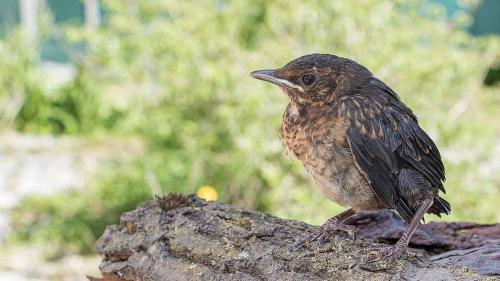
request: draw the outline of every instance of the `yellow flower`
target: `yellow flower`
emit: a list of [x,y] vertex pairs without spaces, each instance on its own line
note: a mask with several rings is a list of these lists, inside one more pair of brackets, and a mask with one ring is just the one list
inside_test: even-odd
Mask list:
[[215,187],[209,185],[206,185],[199,187],[196,192],[196,195],[199,197],[204,199],[208,201],[213,201],[217,200],[218,196],[218,194],[215,188]]

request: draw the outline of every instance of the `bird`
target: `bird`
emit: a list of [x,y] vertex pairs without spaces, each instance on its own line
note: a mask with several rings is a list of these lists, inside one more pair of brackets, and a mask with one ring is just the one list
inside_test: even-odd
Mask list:
[[429,135],[421,128],[415,115],[401,100],[398,94],[364,67],[353,60],[335,55],[314,53],[300,57],[279,68],[253,71],[251,77],[278,85],[288,98],[289,102],[283,113],[279,135],[285,151],[300,161],[327,198],[347,208],[343,212],[329,219],[312,232],[297,239],[288,250],[295,251],[314,240],[318,245],[327,242],[337,229],[355,235],[355,227],[346,223],[349,218],[362,211],[394,210],[407,224],[407,228],[397,242],[391,246],[371,247],[360,260],[359,264],[368,264],[383,260],[391,264],[407,250],[411,238],[426,213],[438,215],[451,213],[450,204],[440,196],[440,192],[444,193],[445,169],[437,147]]

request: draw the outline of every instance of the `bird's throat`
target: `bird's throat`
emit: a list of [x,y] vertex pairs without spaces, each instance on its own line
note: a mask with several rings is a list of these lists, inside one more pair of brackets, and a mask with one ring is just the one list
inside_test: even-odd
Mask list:
[[298,105],[297,104],[292,102],[287,107],[285,113],[287,114],[285,114],[287,121],[291,121],[296,120],[299,116],[300,118],[302,111],[303,113],[303,108]]

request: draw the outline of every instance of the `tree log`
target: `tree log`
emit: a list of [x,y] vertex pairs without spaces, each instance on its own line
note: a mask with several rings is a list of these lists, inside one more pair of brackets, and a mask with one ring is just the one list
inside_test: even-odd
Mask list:
[[[387,265],[381,262],[363,267],[353,266],[360,256],[358,251],[377,242],[393,242],[401,235],[405,223],[390,211],[356,215],[349,223],[357,226],[359,239],[354,242],[340,231],[322,246],[308,245],[296,252],[289,253],[288,248],[297,237],[313,230],[314,226],[301,222],[274,217],[260,212],[243,210],[223,203],[203,201],[195,196],[186,196],[171,194],[147,203],[135,210],[122,215],[120,225],[108,226],[101,238],[97,242],[97,251],[102,258],[101,270],[103,278],[90,278],[90,280],[300,280],[481,280],[494,279],[500,272],[500,225],[481,225],[462,223],[431,223],[420,227],[411,242],[412,247],[394,264]],[[432,257],[422,249],[436,255]]]

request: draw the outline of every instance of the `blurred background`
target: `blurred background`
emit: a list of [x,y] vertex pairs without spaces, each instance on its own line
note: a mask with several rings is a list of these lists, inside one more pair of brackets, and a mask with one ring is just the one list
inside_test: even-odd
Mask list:
[[[67,0],[0,0],[0,280],[85,280],[85,274],[98,275],[99,258],[94,254],[94,243],[107,225],[117,223],[121,212],[133,209],[156,194],[172,192],[197,193],[204,198],[220,200],[243,207],[317,224],[340,211],[340,207],[324,198],[312,183],[302,166],[284,155],[278,136],[278,128],[287,100],[278,88],[251,79],[247,73],[257,69],[277,67],[301,55],[316,52],[332,53],[357,60],[393,88],[420,118],[421,124],[436,142],[441,151],[447,171],[446,198],[452,204],[453,214],[441,219],[493,223],[500,219],[500,0],[341,1],[257,0],[253,1]],[[434,215],[426,220],[438,220]]]

